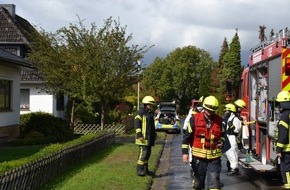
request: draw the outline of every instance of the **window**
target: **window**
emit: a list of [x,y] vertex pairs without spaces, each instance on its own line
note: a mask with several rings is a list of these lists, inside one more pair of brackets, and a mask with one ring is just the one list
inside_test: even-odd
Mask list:
[[29,99],[30,95],[30,89],[21,89],[20,92],[20,109],[23,110],[29,110],[30,108],[30,103]]
[[0,111],[11,110],[11,88],[12,82],[8,80],[1,80],[0,78]]
[[57,111],[63,111],[64,109],[64,95],[62,94],[58,94],[56,97],[57,102],[56,103],[56,107]]

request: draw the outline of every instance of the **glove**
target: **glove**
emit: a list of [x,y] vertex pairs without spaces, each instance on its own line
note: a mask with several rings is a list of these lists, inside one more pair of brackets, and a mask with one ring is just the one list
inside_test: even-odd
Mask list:
[[228,124],[229,127],[228,130],[234,131],[235,127],[236,126],[234,126],[232,121],[229,121]]
[[235,131],[233,130],[235,130],[235,126],[234,125],[230,125],[232,126],[229,126],[229,130]]

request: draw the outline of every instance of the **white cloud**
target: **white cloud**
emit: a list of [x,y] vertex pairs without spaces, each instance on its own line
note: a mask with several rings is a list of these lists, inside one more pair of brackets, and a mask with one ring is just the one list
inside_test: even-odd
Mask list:
[[216,61],[225,36],[230,44],[237,27],[242,49],[242,62],[247,65],[247,57],[252,46],[256,45],[259,41],[258,37],[259,25],[266,25],[266,35],[269,35],[271,29],[277,31],[288,26],[287,19],[290,18],[290,12],[288,9],[290,2],[283,0],[208,0],[144,0],[140,1],[136,0],[87,0],[83,1],[75,0],[31,0],[27,1],[19,0],[0,0],[0,3],[12,3],[16,5],[16,13],[30,22],[43,28],[47,31],[54,31],[62,27],[78,21],[77,14],[89,27],[91,23],[95,22],[98,27],[102,27],[104,20],[110,17],[116,20],[119,19],[122,26],[127,26],[127,34],[133,34],[133,43],[142,46],[148,46],[155,45],[145,56],[144,62],[148,64],[153,61],[156,56],[163,57],[177,48],[189,45],[194,45],[209,52]]

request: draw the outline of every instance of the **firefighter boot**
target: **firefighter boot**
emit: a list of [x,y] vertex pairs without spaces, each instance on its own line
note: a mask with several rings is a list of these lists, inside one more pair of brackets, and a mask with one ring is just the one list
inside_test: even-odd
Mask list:
[[205,182],[204,184],[205,177],[201,176],[198,177],[198,178],[194,176],[193,176],[192,180],[192,184],[193,190],[201,190],[205,189]]
[[239,175],[239,169],[237,168],[233,169],[232,169],[228,172],[227,173],[228,176],[235,176]]
[[139,165],[138,163],[137,168],[137,175],[140,176],[145,176],[146,174],[144,169],[144,165]]
[[151,175],[152,177],[155,173],[151,171],[149,171],[148,167],[148,163],[145,163],[144,166],[144,171],[146,175]]

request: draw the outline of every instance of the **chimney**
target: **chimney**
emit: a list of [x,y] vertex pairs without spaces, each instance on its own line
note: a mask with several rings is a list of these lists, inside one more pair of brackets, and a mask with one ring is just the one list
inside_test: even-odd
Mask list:
[[0,4],[0,7],[2,7],[6,9],[14,19],[15,15],[15,5],[13,4]]

